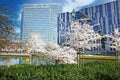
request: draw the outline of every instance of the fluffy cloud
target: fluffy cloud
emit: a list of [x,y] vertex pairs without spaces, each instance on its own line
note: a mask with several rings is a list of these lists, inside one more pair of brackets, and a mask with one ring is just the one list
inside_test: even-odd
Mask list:
[[82,7],[83,6],[88,5],[95,1],[96,0],[66,0],[65,5],[63,7],[63,12],[70,12],[74,9],[78,7]]
[[20,28],[16,28],[15,31],[16,33],[20,33]]
[[18,16],[18,21],[21,21],[22,15],[21,11]]

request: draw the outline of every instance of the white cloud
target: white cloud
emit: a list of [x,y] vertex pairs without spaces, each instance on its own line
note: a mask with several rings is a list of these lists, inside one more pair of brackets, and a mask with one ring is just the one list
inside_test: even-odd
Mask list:
[[95,1],[96,0],[66,0],[66,2],[64,6],[63,7],[63,12],[70,12],[74,9],[78,7],[82,7],[83,6],[88,5]]
[[18,16],[18,21],[21,21],[22,15],[20,12]]
[[20,33],[20,28],[16,28],[15,31],[16,33]]

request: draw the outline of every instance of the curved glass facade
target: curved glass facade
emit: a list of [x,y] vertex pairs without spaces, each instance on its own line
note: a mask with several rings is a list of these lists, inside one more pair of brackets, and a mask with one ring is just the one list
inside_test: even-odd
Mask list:
[[[102,34],[109,34],[113,33],[113,32],[115,28],[119,28],[120,31],[120,0],[117,0],[115,1],[108,3],[104,4],[91,7],[82,9],[76,12],[75,13],[75,19],[85,18],[86,17],[90,17],[93,21],[88,24],[92,24],[90,25],[94,24],[96,22],[100,24],[98,27],[95,28],[101,30]],[[71,22],[72,18],[72,13],[71,13],[65,12],[67,13],[63,13],[59,14],[58,21],[58,43],[61,44],[65,42],[66,41],[66,37],[64,33],[63,33],[68,27]],[[111,51],[115,49],[112,49],[109,47],[110,45],[109,41],[111,40],[108,38],[107,37],[106,47],[106,51]]]

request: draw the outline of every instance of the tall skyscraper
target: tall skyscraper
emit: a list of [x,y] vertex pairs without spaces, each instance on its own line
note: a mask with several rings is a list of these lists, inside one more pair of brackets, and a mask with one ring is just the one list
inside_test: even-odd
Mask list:
[[61,13],[62,9],[60,4],[25,4],[24,6],[23,4],[22,20],[21,36],[22,41],[23,40],[27,40],[27,41],[31,39],[31,37],[30,33],[33,32],[37,34],[41,34],[42,35],[42,39],[45,41],[48,41],[57,43],[57,21],[58,13]]
[[[116,1],[111,2],[95,6],[82,9],[76,12],[75,13],[75,19],[79,19],[87,17],[91,18],[93,20],[88,24],[94,24],[94,22],[98,22],[100,25],[97,27],[95,28],[101,30],[102,34],[109,34],[113,33],[113,32],[115,28],[119,28],[120,31],[120,0],[116,0]],[[58,32],[59,36],[58,39],[58,43],[61,44],[65,42],[66,38],[65,34],[63,33],[68,27],[71,22],[72,18],[72,13],[70,13],[66,12],[68,13],[63,13],[59,14],[58,21]],[[106,51],[114,51],[114,49],[110,48],[110,42],[109,44],[110,39],[108,37],[105,45],[106,47]]]

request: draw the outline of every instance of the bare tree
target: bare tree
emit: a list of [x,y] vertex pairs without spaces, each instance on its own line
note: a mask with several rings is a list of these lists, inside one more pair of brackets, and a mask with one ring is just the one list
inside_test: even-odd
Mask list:
[[4,3],[0,4],[0,51],[2,47],[3,49],[7,43],[10,39],[10,35],[15,32],[14,26],[18,26],[17,21],[16,23],[16,18],[17,18],[15,14],[16,10],[14,12],[13,9],[12,10],[11,5],[7,3]]

